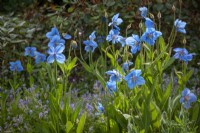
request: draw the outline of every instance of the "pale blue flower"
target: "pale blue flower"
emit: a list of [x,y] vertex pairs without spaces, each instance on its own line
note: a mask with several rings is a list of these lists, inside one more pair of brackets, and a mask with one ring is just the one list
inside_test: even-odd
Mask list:
[[117,91],[117,85],[115,81],[108,81],[106,84],[106,86],[108,90],[110,93],[110,94],[114,94],[112,93]]
[[180,60],[185,62],[188,63],[188,61],[191,61],[193,57],[194,54],[190,53],[192,54],[188,54],[188,51],[184,48],[175,48],[173,51],[177,52],[176,53],[173,57],[176,59],[180,59]]
[[65,47],[64,45],[59,45],[55,47],[50,46],[52,47],[49,47],[48,51],[49,57],[48,55],[47,62],[49,63],[53,63],[55,60],[60,63],[64,63],[65,59],[65,56],[61,53],[64,51]]
[[176,31],[182,33],[186,34],[185,25],[186,27],[186,22],[182,21],[178,19],[176,19],[174,23],[174,25],[176,29]]
[[121,80],[122,76],[118,71],[114,70],[110,71],[107,71],[106,74],[110,75],[110,81],[118,81],[119,82]]
[[124,77],[124,80],[126,80],[129,88],[132,89],[136,86],[145,84],[145,81],[143,77],[139,75],[143,74],[141,72],[141,70],[134,70],[132,71],[127,75]]
[[71,39],[71,35],[64,33],[62,34],[64,39],[68,40]]
[[35,56],[36,48],[37,47],[27,47],[26,46],[24,55],[27,56],[34,57]]
[[58,29],[55,27],[53,27],[50,32],[47,33],[46,36],[48,38],[51,40],[52,37],[56,35],[60,36]]
[[131,46],[131,51],[134,55],[137,51],[140,51],[140,46],[141,44],[140,39],[138,35],[134,35],[133,33],[132,37],[128,37],[126,40],[126,44],[130,46]]
[[51,39],[49,43],[48,44],[49,47],[55,47],[59,45],[64,45],[65,44],[65,40],[61,39],[60,36],[56,35],[54,35]]
[[141,38],[141,40],[152,46],[153,45],[154,45],[157,38],[163,34],[159,31],[157,31],[153,28],[147,28],[145,34],[144,32]]
[[107,35],[106,40],[110,42],[111,40],[112,42],[112,44],[118,43],[120,41],[118,39],[119,35],[119,31],[114,29],[112,29],[111,31],[110,29],[108,36]]
[[98,46],[96,42],[94,41],[95,37],[96,39],[95,32],[94,30],[89,37],[89,40],[83,41],[83,44],[87,45],[85,47],[85,49],[88,53],[89,51],[94,52],[94,51],[97,47]]
[[9,67],[11,71],[16,71],[20,72],[23,71],[23,66],[22,68],[21,62],[22,61],[18,60],[14,62],[10,62],[9,65],[10,63],[10,67]]
[[119,30],[121,29],[117,26],[119,25],[124,21],[120,18],[119,17],[119,13],[117,13],[117,14],[113,16],[112,21],[113,22],[110,22],[108,26],[112,26],[118,30]]
[[146,17],[148,9],[145,7],[140,7],[139,10],[141,13],[141,15],[144,19]]
[[121,36],[118,36],[117,40],[118,38],[118,43],[119,41],[122,46],[123,48],[126,44],[126,38]]
[[45,62],[46,60],[46,55],[42,54],[38,52],[36,52],[35,56],[36,54],[35,59],[35,63],[37,64],[41,62]]
[[185,88],[182,92],[182,96],[180,100],[180,103],[183,104],[184,108],[189,109],[190,108],[190,104],[193,102],[196,102],[197,101],[197,97],[193,94],[195,93],[189,92],[191,91],[187,88]]
[[132,62],[128,61],[122,64],[122,68],[125,72],[125,70],[128,71],[129,70],[129,66],[130,66],[134,63]]

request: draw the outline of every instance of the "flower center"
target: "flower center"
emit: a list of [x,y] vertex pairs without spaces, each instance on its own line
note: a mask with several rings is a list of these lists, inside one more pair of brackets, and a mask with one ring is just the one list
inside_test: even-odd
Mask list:
[[137,78],[136,76],[132,76],[132,81],[135,82],[136,82]]

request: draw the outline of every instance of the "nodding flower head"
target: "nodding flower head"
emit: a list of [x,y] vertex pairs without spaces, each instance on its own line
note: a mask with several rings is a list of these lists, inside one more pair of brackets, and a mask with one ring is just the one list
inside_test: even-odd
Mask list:
[[186,34],[185,25],[186,27],[186,22],[182,21],[178,19],[176,19],[174,23],[174,25],[176,29],[176,31],[181,33]]

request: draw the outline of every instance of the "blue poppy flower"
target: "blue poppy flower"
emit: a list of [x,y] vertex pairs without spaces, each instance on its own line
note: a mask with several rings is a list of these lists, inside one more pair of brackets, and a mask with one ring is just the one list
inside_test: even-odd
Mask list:
[[117,85],[115,81],[108,81],[106,84],[106,86],[108,90],[110,93],[110,94],[114,94],[112,93],[117,91]]
[[178,19],[176,19],[174,23],[174,25],[176,29],[176,31],[182,33],[186,34],[185,25],[186,27],[186,22],[182,21]]
[[132,71],[128,74],[128,75],[124,77],[124,80],[126,80],[128,84],[128,86],[131,90],[132,89],[136,86],[145,84],[145,81],[143,77],[139,75],[141,75],[141,70],[134,70]]
[[148,9],[145,7],[140,7],[139,10],[141,13],[141,15],[144,19],[146,17]]
[[119,17],[119,13],[115,15],[114,15],[112,19],[112,23],[111,21],[108,26],[112,26],[116,29],[119,30],[121,29],[117,26],[119,25],[124,21],[120,18]]
[[197,101],[197,97],[191,92],[190,91],[188,88],[185,88],[182,92],[182,97],[180,99],[180,103],[183,104],[184,108],[189,109],[190,108],[190,104],[193,102],[196,102]]
[[107,71],[106,74],[110,75],[110,81],[118,81],[119,82],[121,80],[122,76],[118,71],[114,70],[110,71]]
[[10,62],[9,65],[10,63],[10,67],[9,67],[11,71],[16,71],[20,72],[23,71],[23,66],[22,68],[21,62],[22,61],[18,60],[14,62]]
[[36,48],[37,47],[27,47],[26,46],[24,55],[27,56],[34,57],[35,56]]
[[137,51],[140,51],[140,46],[141,44],[140,39],[138,35],[134,35],[133,33],[132,37],[128,37],[126,40],[126,44],[130,46],[131,46],[131,51],[134,55]]
[[177,52],[176,53],[173,57],[176,59],[180,59],[180,60],[185,62],[188,63],[188,61],[191,61],[193,57],[194,54],[188,54],[188,51],[184,48],[175,48],[173,51]]
[[141,40],[152,46],[153,45],[154,45],[157,38],[163,34],[159,31],[157,31],[153,28],[147,28],[145,34],[144,32],[141,38]]
[[98,103],[98,104],[97,108],[100,113],[103,113],[104,112],[104,108],[101,103]]
[[64,39],[68,40],[71,39],[71,35],[64,33],[62,34]]
[[36,65],[37,64],[41,62],[45,62],[46,60],[46,55],[42,54],[38,52],[36,52],[35,61]]
[[149,18],[145,18],[145,24],[146,28],[156,28],[154,26],[154,22]]
[[130,66],[134,63],[132,62],[128,61],[122,64],[122,68],[125,72],[125,70],[128,71],[129,70],[129,66]]
[[118,43],[120,41],[118,39],[119,35],[119,31],[114,29],[112,29],[111,31],[110,29],[108,36],[107,35],[106,40],[110,42],[111,40],[112,42],[112,44]]
[[89,40],[83,41],[83,44],[87,45],[85,47],[85,49],[88,53],[90,51],[94,52],[94,51],[97,47],[98,46],[96,42],[94,41],[95,37],[96,39],[95,32],[94,30],[89,37]]
[[94,31],[89,35],[89,39],[93,41],[96,37],[95,33],[97,32],[95,31]]
[[48,55],[47,62],[49,63],[53,63],[55,60],[60,63],[64,63],[65,59],[65,57],[62,53],[65,48],[65,46],[61,44],[62,45],[59,45],[55,47],[50,46],[48,50],[49,57]]
[[61,39],[60,36],[56,35],[54,36],[53,36],[48,44],[49,47],[55,47],[59,45],[64,45],[65,44],[65,40]]
[[50,32],[46,33],[46,37],[50,39],[50,41],[52,37],[56,35],[60,36],[58,29],[55,27],[53,27]]

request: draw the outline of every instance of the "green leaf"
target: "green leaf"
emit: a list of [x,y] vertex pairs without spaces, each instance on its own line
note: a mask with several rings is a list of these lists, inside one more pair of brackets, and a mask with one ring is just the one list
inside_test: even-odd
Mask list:
[[67,121],[66,126],[66,133],[69,133],[70,131],[73,127],[73,125],[71,121]]
[[80,119],[79,124],[78,122],[78,126],[76,132],[77,133],[82,133],[83,132],[84,124],[85,126],[86,116],[86,112],[84,112]]
[[200,112],[199,105],[200,104],[195,104],[194,108],[193,106],[192,115],[192,120],[197,121],[198,120],[199,112],[200,114],[199,110]]
[[28,73],[32,73],[33,69],[32,65],[29,63],[27,65],[27,69]]
[[67,70],[69,71],[73,70],[71,69],[74,68],[77,61],[77,57],[74,57],[76,58],[72,58],[74,59],[70,62],[69,63],[67,66]]

